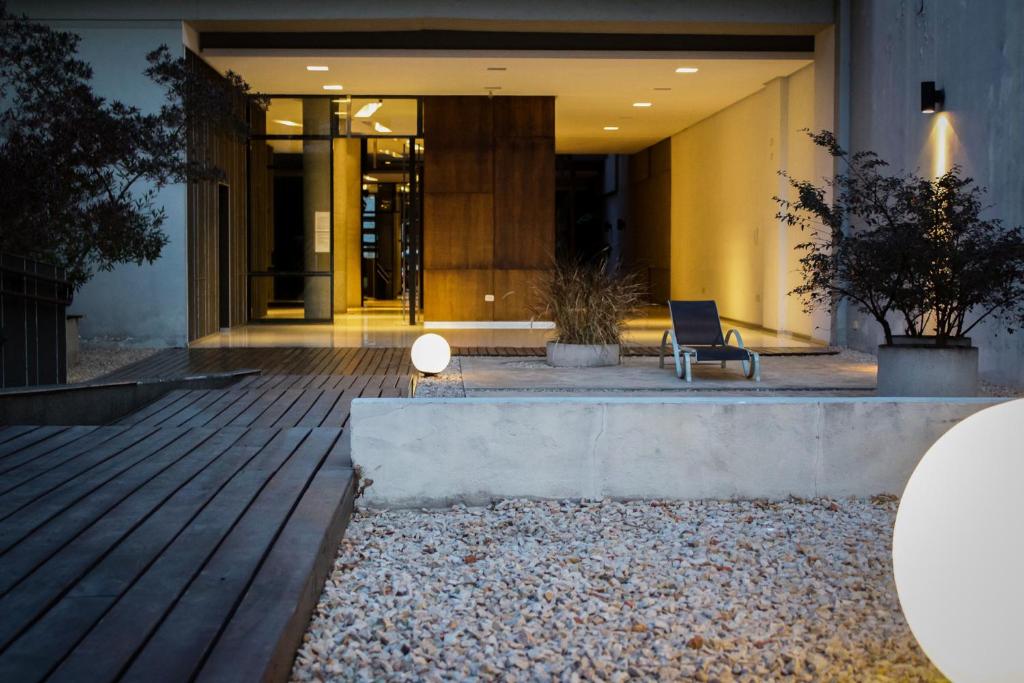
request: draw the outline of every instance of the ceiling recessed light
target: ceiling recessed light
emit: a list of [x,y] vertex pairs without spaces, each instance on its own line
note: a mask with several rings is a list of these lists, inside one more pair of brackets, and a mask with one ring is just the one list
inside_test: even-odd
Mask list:
[[329,70],[329,67],[324,65],[307,65],[306,68],[307,71],[316,72],[325,72]]
[[650,102],[634,102],[632,106],[636,108],[647,108],[652,107],[652,103]]
[[508,67],[487,67],[486,71],[506,71]]
[[379,108],[383,106],[383,102],[380,100],[364,104],[354,115],[355,118],[367,118],[373,115]]
[[324,85],[323,88],[324,90],[335,91],[343,90],[343,86],[339,84],[333,84],[329,85]]
[[699,69],[696,67],[679,67],[675,70],[677,74],[678,73],[697,73]]
[[373,126],[376,132],[383,133],[391,133],[392,131],[391,129],[384,125],[379,122],[374,122]]
[[292,127],[302,127],[303,124],[289,120],[274,120],[274,122],[285,126]]
[[489,91],[496,90],[500,90],[503,88],[500,86],[484,86],[484,89]]
[[656,87],[652,90],[659,91],[671,91],[671,87]]
[[608,131],[616,131],[620,130],[618,126],[605,126],[604,125],[603,130]]

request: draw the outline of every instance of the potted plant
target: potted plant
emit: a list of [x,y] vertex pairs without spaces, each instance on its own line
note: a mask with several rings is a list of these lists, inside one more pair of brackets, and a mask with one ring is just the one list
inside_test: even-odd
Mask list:
[[792,291],[810,308],[847,300],[875,319],[882,328],[885,342],[878,347],[878,390],[881,395],[928,396],[973,395],[977,392],[978,352],[968,335],[986,320],[1011,333],[1024,322],[1024,227],[1007,228],[999,220],[983,218],[985,192],[955,166],[935,180],[908,173],[887,174],[887,164],[871,151],[848,154],[828,131],[810,134],[812,139],[843,164],[844,170],[821,186],[788,177],[795,198],[774,198],[781,208],[777,218],[808,233],[808,239],[796,247],[805,253],[800,262],[804,283]]
[[622,275],[611,271],[606,261],[590,264],[575,262],[559,262],[538,286],[539,305],[535,311],[540,318],[553,321],[558,335],[546,344],[547,363],[556,367],[591,367],[615,365],[619,364],[621,338],[626,320],[641,301],[642,289],[633,275]]

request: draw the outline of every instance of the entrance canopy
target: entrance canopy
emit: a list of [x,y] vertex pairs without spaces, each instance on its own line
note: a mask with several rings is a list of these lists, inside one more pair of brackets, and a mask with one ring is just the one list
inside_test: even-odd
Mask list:
[[[670,55],[641,53],[565,54],[461,52],[438,55],[437,51],[360,53],[273,51],[237,50],[203,50],[202,57],[219,71],[235,70],[257,91],[269,94],[425,95],[555,96],[555,147],[558,154],[630,154],[641,150],[762,89],[770,80],[788,76],[813,62],[813,53],[681,53]],[[342,90],[324,88],[341,85]]]

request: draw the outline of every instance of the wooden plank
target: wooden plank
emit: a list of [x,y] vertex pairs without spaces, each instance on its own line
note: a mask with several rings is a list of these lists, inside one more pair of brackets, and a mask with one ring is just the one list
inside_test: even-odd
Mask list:
[[261,415],[250,424],[254,427],[259,427],[264,426],[268,427],[273,426],[303,394],[302,390],[285,389],[277,399],[273,401]]
[[9,440],[39,428],[38,426],[32,425],[16,425],[12,426],[0,427],[0,444],[2,444]]
[[[3,567],[0,571],[0,593],[5,592],[81,532],[121,502],[187,455],[196,444],[190,439],[183,439],[169,447],[179,436],[179,432],[167,430],[153,434],[149,428],[134,428],[136,437],[146,442],[136,447],[155,453],[139,465],[130,469],[93,493],[62,511],[19,540],[6,555]],[[198,432],[192,435],[199,439],[203,434]]]
[[327,577],[330,573],[337,550],[352,513],[355,485],[346,438],[341,436],[287,523],[197,677],[198,683],[264,681],[285,681],[289,676],[295,652],[300,644]]
[[[15,437],[0,445],[0,458],[14,454],[32,445],[55,436],[69,427],[63,426],[43,426]],[[0,460],[0,467],[2,467],[2,460]]]
[[[60,599],[77,580],[144,520],[169,500],[180,501],[199,490],[205,490],[201,503],[214,493],[208,490],[211,484],[222,485],[213,475],[220,474],[225,478],[234,474],[234,470],[224,473],[215,468],[205,477],[196,477],[240,435],[227,430],[216,433],[205,430],[191,430],[172,443],[173,455],[193,454],[187,458],[179,458],[175,465],[129,496],[59,550],[44,563],[26,575],[22,581],[0,598],[0,612],[6,616],[0,623],[0,680],[9,680],[2,672],[20,657],[5,659],[10,651],[5,649]],[[159,538],[151,525],[147,538],[154,542]]]
[[118,436],[129,428],[125,426],[108,426],[93,429],[84,437],[63,446],[57,450],[4,474],[2,488],[0,492],[0,520],[10,512],[10,497],[24,495],[20,490],[29,486],[36,492],[49,490],[39,485],[37,478],[47,476],[54,486],[63,482],[81,472],[83,468],[76,467],[75,459],[84,454],[93,452],[109,440]]
[[126,415],[117,422],[120,424],[139,424],[154,415],[166,410],[181,401],[187,400],[190,390],[178,389],[169,392],[162,397],[140,409]]
[[[217,550],[253,503],[270,495],[275,496],[277,504],[290,505],[287,494],[281,496],[280,485],[270,489],[273,482],[282,480],[278,473],[290,473],[306,464],[297,450],[308,435],[308,430],[283,430],[275,433],[274,438],[255,460],[243,468],[184,528],[135,582],[125,588],[119,599],[95,624],[64,661],[50,679],[54,681],[113,680],[138,651]],[[84,602],[87,610],[90,597],[120,592],[125,578],[117,575],[117,566],[111,565],[106,572],[94,572],[80,583],[69,596],[74,602]],[[119,548],[114,554],[126,552]]]
[[[54,487],[48,477],[41,477],[33,483],[41,493],[27,504],[17,509],[0,522],[0,552],[5,552],[24,537],[62,511],[93,493],[116,477],[152,456],[155,450],[148,447],[144,438],[140,446],[135,446],[139,436],[133,432],[128,432],[108,442],[105,446],[82,456],[75,460],[76,473]],[[166,435],[148,436],[149,440],[157,439],[156,444]],[[64,477],[64,472],[57,472],[58,476]]]
[[[290,460],[271,480],[209,559],[125,673],[123,681],[172,682],[192,679],[268,553],[283,526],[338,436],[339,430],[320,429],[312,431]],[[140,627],[135,610],[125,609],[123,627],[109,631],[109,635]],[[94,654],[108,656],[107,637],[95,639],[98,648]],[[84,666],[79,672],[92,674],[95,670],[95,658],[82,658]],[[81,680],[73,677],[66,680]]]
[[[132,496],[132,504],[105,516],[99,523],[106,527],[100,534],[91,530],[73,544],[71,555],[62,551],[63,561],[55,564],[53,560],[29,577],[33,589],[12,594],[35,598],[35,593],[50,587],[52,579],[39,587],[37,577],[46,573],[54,574],[64,593],[44,614],[37,613],[29,626],[0,656],[0,680],[36,680],[50,673],[119,597],[138,584],[139,577],[151,572],[154,561],[172,546],[188,548],[190,539],[198,539],[197,533],[218,538],[235,517],[232,512],[245,504],[264,481],[294,449],[297,440],[292,436],[268,443],[274,432],[249,431],[235,444],[241,430],[220,430],[181,464],[194,470],[176,472],[177,477],[162,477],[162,484],[171,484],[173,488],[161,487],[152,495]],[[206,549],[197,545],[191,551],[201,556]],[[189,573],[177,575],[176,581],[188,581]],[[210,430],[191,430],[208,436]],[[87,680],[104,680],[98,676],[89,676]],[[116,647],[116,639],[106,645]],[[193,535],[183,535],[190,528]]]
[[18,473],[24,470],[26,466],[40,459],[48,462],[50,454],[88,435],[96,430],[96,426],[75,426],[61,430],[49,438],[31,445],[4,458],[0,465],[0,472],[3,476],[3,481],[0,485],[0,489],[6,490],[6,484],[11,483],[16,480]]

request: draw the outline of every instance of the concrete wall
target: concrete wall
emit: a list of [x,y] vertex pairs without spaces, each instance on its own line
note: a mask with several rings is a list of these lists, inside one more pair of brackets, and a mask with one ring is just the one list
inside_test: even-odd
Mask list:
[[49,0],[44,3],[33,0],[12,0],[12,10],[46,18],[106,19],[114,17],[130,20],[186,19],[201,21],[318,20],[319,31],[335,28],[323,21],[375,21],[394,30],[410,28],[410,24],[423,27],[456,27],[485,28],[498,22],[519,21],[535,24],[542,22],[570,22],[580,30],[590,30],[591,25],[600,22],[615,22],[638,29],[653,23],[676,22],[711,24],[735,22],[754,28],[758,25],[775,26],[789,23],[823,24],[832,22],[832,3],[821,0],[721,0],[702,2],[680,2],[676,0],[595,0],[582,4],[577,0],[528,0],[511,3],[492,0],[469,2],[462,0],[391,0],[385,3],[340,3],[335,0],[305,0],[300,3],[283,3],[276,0],[249,0],[245,3],[208,0],[152,0],[148,2],[129,0]]
[[368,506],[439,506],[459,502],[482,505],[496,498],[519,497],[537,498],[702,499],[869,496],[880,493],[900,494],[918,461],[935,440],[960,420],[998,401],[991,399],[747,398],[576,398],[356,399],[352,405],[352,459],[372,483],[365,493]]
[[827,155],[817,151],[800,129],[831,127],[831,109],[821,106],[818,71],[830,69],[830,60],[825,59],[785,77],[772,80],[763,89],[672,136],[671,294],[676,299],[716,299],[721,315],[757,326],[828,340],[830,328],[826,312],[805,313],[799,301],[787,293],[799,283],[799,253],[794,250],[802,235],[775,219],[778,208],[772,197],[789,191],[778,171],[787,170],[796,177],[822,177],[832,168]]
[[[956,163],[990,190],[991,214],[1014,226],[1024,224],[1024,128],[1020,124],[1024,101],[1024,4],[1018,0],[986,0],[982,2],[957,2],[930,0],[864,0],[851,3],[851,115],[850,146],[853,150],[873,149],[895,167],[932,174]],[[979,347],[982,378],[999,383],[1024,385],[1024,334],[1002,335],[995,325],[977,328],[971,336]],[[851,307],[847,324],[848,344],[872,352],[883,336],[877,324]],[[921,115],[919,103],[920,81],[933,80],[946,92],[945,112],[939,115]]]
[[[133,343],[152,346],[185,345],[187,334],[186,190],[185,185],[174,185],[163,189],[157,197],[157,205],[165,208],[166,220],[163,228],[169,239],[160,259],[153,264],[119,266],[110,272],[98,273],[76,296],[70,312],[84,314],[80,331],[84,338],[100,336],[130,339]],[[144,76],[146,53],[165,43],[174,52],[184,54],[181,23],[170,21],[137,25],[119,22],[56,22],[54,27],[81,35],[80,57],[94,67],[94,88],[99,95],[140,107],[144,111],[155,111],[163,101],[163,91]]]

